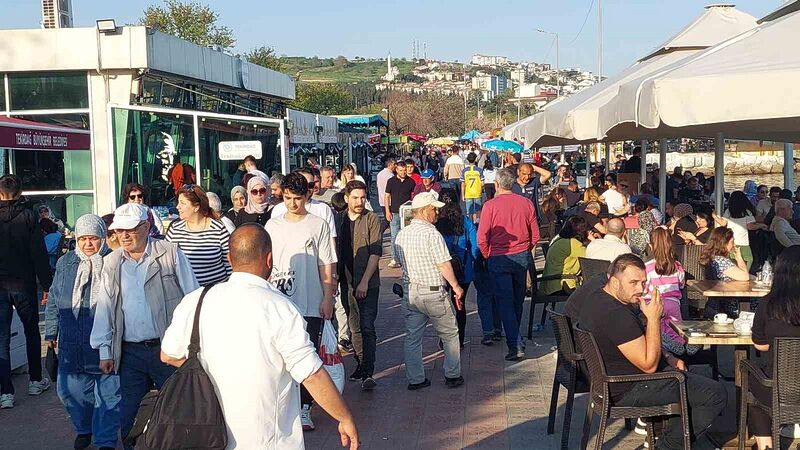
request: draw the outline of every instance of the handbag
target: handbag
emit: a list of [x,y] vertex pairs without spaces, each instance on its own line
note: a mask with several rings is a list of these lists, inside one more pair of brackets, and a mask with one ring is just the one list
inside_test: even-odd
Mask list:
[[50,379],[55,383],[57,381],[58,369],[59,364],[58,357],[55,351],[52,347],[48,347],[46,354],[45,362],[45,366]]

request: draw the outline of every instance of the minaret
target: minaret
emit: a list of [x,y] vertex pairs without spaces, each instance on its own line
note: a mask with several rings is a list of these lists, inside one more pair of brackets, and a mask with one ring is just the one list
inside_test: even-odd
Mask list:
[[387,68],[386,81],[394,81],[394,74],[392,68],[391,57],[391,53],[389,53],[387,59]]

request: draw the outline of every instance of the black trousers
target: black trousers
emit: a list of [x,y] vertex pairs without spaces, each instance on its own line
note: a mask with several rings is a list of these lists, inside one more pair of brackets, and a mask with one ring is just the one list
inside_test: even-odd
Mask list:
[[[767,437],[772,437],[771,425],[772,425],[770,416],[763,410],[757,407],[750,407],[748,411],[748,427],[752,436]],[[772,406],[772,393],[770,389],[763,386],[750,375],[750,390],[756,399],[763,404],[768,406]],[[773,443],[773,447],[777,447],[779,443]]]
[[470,283],[465,284],[460,282],[460,287],[463,289],[464,293],[462,300],[462,307],[460,310],[456,307],[455,298],[451,289],[450,292],[450,297],[453,304],[458,330],[460,346],[463,346],[465,339],[465,330],[467,318],[466,303],[467,294],[470,286]]
[[[690,421],[691,434],[694,438],[706,430],[717,416],[727,406],[727,394],[723,385],[716,381],[706,377],[688,372],[684,372],[686,379],[687,398]],[[653,406],[679,402],[679,385],[677,381],[672,379],[636,383],[613,404],[617,406]],[[665,449],[683,449],[683,442],[680,418],[675,415],[668,419],[662,436],[661,443]]]
[[[318,317],[303,317],[307,324],[306,330],[316,350],[319,351],[320,338],[324,321]],[[301,383],[301,405],[313,405],[313,397]]]
[[13,311],[12,306],[16,311],[23,326],[23,331],[25,335],[26,351],[30,381],[42,381],[41,352],[41,337],[39,329],[39,307],[37,299],[35,286],[27,286],[20,282],[0,282],[0,394],[14,394],[14,388],[12,383],[10,353],[11,327]]

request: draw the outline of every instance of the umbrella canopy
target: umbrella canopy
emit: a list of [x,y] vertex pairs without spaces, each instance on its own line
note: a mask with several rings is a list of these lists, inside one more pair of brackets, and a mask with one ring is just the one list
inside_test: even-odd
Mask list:
[[453,145],[457,139],[456,137],[437,137],[439,138],[434,138],[430,139],[425,142],[426,145]]
[[703,49],[753,28],[756,24],[755,18],[728,5],[713,5],[705,8],[702,14],[678,33],[627,69],[615,76],[560,101],[552,103],[541,112],[505,128],[504,138],[525,138],[526,146],[557,145],[582,142],[594,142],[597,138],[597,132],[601,115],[600,108],[612,99],[618,93],[620,85],[660,71],[676,63],[690,58]]
[[493,150],[504,151],[514,153],[519,153],[523,151],[524,147],[520,144],[514,141],[510,141],[499,139],[495,139],[484,142],[485,143],[481,144],[484,148]]
[[691,136],[711,136],[718,132],[725,132],[728,137],[794,141],[800,134],[800,86],[797,82],[800,76],[800,54],[788,43],[796,41],[800,24],[800,11],[792,11],[705,51],[683,63],[675,65],[657,74],[635,80],[622,86],[613,106],[627,101],[629,110],[625,123],[609,123],[597,130],[608,136],[616,136],[636,125],[649,129],[651,134]]
[[472,130],[462,135],[460,139],[465,140],[473,140],[482,135],[481,131],[476,130]]

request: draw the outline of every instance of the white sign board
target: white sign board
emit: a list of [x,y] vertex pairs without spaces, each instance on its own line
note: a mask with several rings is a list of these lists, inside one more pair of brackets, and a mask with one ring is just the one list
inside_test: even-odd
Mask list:
[[219,159],[224,161],[231,160],[243,160],[246,156],[251,155],[256,159],[262,159],[262,145],[261,141],[221,141],[218,145],[218,149]]

